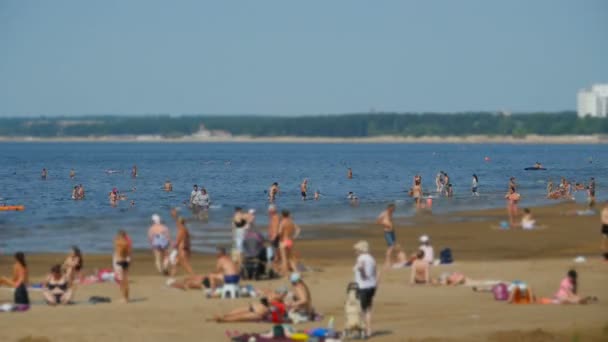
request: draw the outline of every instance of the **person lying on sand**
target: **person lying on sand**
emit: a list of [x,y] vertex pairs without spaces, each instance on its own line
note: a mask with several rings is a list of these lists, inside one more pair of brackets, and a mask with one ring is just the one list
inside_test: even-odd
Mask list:
[[286,313],[285,308],[284,300],[287,293],[287,288],[280,288],[271,293],[271,291],[265,292],[264,296],[260,298],[259,302],[249,303],[249,305],[245,307],[235,309],[228,313],[223,315],[217,315],[206,321],[214,321],[218,323],[237,322],[255,322],[264,320],[266,318],[271,318],[274,323],[281,323]]

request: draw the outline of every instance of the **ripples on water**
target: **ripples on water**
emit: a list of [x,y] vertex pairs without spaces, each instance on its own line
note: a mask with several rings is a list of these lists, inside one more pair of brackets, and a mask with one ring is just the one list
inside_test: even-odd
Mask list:
[[[78,244],[87,252],[110,251],[113,234],[117,229],[124,228],[133,236],[135,247],[147,247],[145,237],[151,213],[159,213],[168,220],[168,210],[188,199],[193,184],[204,185],[208,190],[215,206],[209,211],[209,222],[192,221],[189,225],[192,232],[195,250],[209,251],[216,243],[226,242],[230,233],[230,219],[233,206],[258,209],[258,226],[265,227],[266,190],[273,181],[279,182],[282,192],[277,204],[282,208],[289,208],[299,223],[344,222],[373,219],[388,202],[397,200],[397,216],[408,216],[414,214],[406,192],[415,174],[422,174],[425,191],[433,191],[435,176],[440,169],[449,173],[456,197],[449,199],[442,198],[434,200],[434,212],[502,207],[509,176],[517,177],[524,205],[547,203],[544,198],[546,181],[550,176],[556,184],[561,176],[585,183],[592,175],[597,178],[599,198],[603,198],[601,189],[607,169],[608,149],[603,145],[381,144],[355,144],[165,143],[0,143],[0,202],[26,205],[26,212],[0,212],[0,247],[4,253],[20,249],[28,251],[65,251],[71,244]],[[125,200],[116,208],[110,207],[107,196],[113,186],[124,192],[137,203],[132,209]],[[309,193],[320,190],[323,198],[319,201],[300,201],[299,185],[304,177],[309,178]],[[86,200],[71,201],[71,188],[80,182],[86,187]],[[474,172],[478,175],[480,198],[470,197],[471,176]],[[354,191],[361,199],[359,207],[351,207],[345,199],[348,191]],[[522,169],[538,161],[550,170],[526,172]],[[168,178],[173,182],[174,193],[162,192],[162,185]],[[139,167],[139,177],[133,180],[129,174],[133,163]],[[40,180],[40,171],[44,166],[50,171],[47,181]],[[348,180],[345,173],[348,167],[353,167],[354,179]],[[69,178],[70,167],[78,173],[74,180]],[[585,196],[581,191],[576,197],[583,202]],[[113,174],[104,173],[108,169],[121,171]]]

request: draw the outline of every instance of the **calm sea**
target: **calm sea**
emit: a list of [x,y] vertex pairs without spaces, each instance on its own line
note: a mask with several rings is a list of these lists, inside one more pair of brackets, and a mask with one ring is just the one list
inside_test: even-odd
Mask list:
[[[265,226],[267,201],[265,191],[273,181],[279,182],[281,190],[277,205],[292,211],[296,221],[302,224],[313,223],[348,222],[373,219],[388,202],[397,202],[397,216],[411,216],[413,212],[407,191],[415,174],[421,174],[425,191],[435,191],[434,176],[441,170],[449,173],[456,197],[451,199],[439,198],[434,200],[434,212],[440,213],[483,208],[502,207],[509,177],[516,176],[524,206],[548,203],[544,198],[547,178],[552,178],[556,184],[562,175],[573,181],[587,182],[591,176],[597,177],[598,198],[605,198],[602,188],[608,169],[608,148],[604,145],[374,144],[162,143],[0,143],[0,203],[26,205],[26,212],[0,212],[0,250],[5,253],[21,250],[32,252],[66,251],[70,245],[77,244],[86,252],[104,252],[110,250],[113,236],[117,229],[124,228],[132,235],[136,247],[147,247],[145,236],[151,214],[158,213],[167,220],[170,206],[181,206],[185,216],[191,215],[182,202],[188,199],[193,183],[207,187],[213,203],[206,222],[194,220],[189,223],[195,250],[208,251],[216,244],[228,242],[230,231],[230,218],[234,206],[258,210],[257,221],[259,226]],[[136,203],[132,208],[126,200],[115,209],[108,204],[108,193],[115,186]],[[301,201],[299,185],[303,178],[308,178],[310,193],[318,189],[322,195],[321,201]],[[86,187],[86,200],[71,201],[71,187],[81,183]],[[470,189],[472,173],[478,174],[480,198],[472,198]],[[360,199],[360,206],[350,206],[345,196],[352,190]],[[537,161],[541,161],[548,171],[523,171]],[[162,185],[167,178],[174,184],[174,193],[162,192]],[[132,179],[129,172],[134,163],[139,167],[139,177]],[[47,167],[49,175],[47,180],[40,180],[40,170]],[[352,167],[355,176],[352,180],[346,179],[347,167]],[[68,178],[71,167],[78,173],[75,179]],[[578,202],[584,202],[585,194],[581,191],[577,196]],[[105,173],[109,169],[117,171],[111,174]]]

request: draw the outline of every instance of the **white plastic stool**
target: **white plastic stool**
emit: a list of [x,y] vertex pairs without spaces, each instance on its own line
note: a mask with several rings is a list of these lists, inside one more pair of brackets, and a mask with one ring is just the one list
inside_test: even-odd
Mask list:
[[221,298],[223,299],[228,298],[232,299],[240,297],[239,296],[239,288],[238,284],[224,284],[221,291]]

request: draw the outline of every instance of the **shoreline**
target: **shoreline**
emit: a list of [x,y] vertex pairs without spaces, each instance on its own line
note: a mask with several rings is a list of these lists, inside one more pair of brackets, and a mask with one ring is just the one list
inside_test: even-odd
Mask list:
[[467,136],[423,136],[419,137],[389,136],[357,137],[350,138],[281,136],[267,137],[241,136],[205,137],[189,136],[172,138],[157,136],[133,135],[119,136],[79,137],[52,137],[48,138],[38,137],[14,137],[0,136],[0,142],[45,142],[64,143],[79,142],[102,143],[106,142],[111,143],[364,143],[410,144],[423,143],[481,144],[485,143],[508,144],[608,144],[608,137],[604,135],[572,135],[552,136],[528,135],[523,137],[475,135]]

